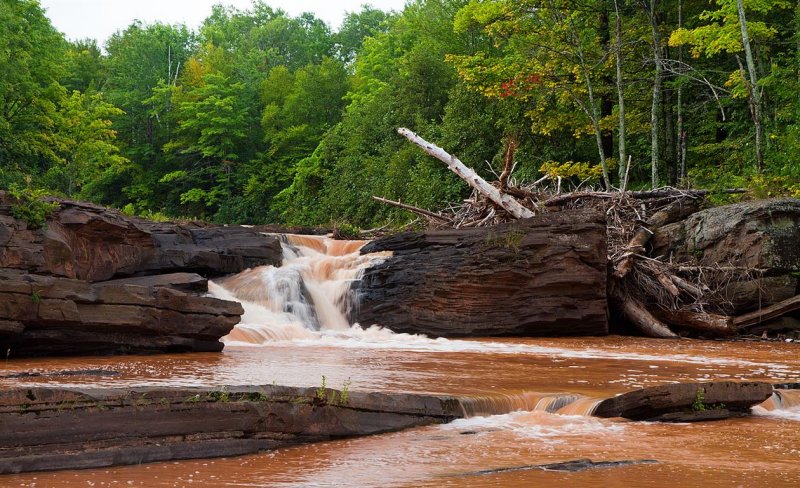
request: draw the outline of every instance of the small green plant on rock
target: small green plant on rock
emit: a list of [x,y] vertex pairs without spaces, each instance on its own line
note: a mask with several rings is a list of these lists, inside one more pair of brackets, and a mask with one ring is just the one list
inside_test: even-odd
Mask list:
[[47,194],[44,190],[36,190],[28,188],[21,188],[17,186],[13,186],[9,189],[9,193],[17,202],[11,206],[11,214],[15,218],[26,222],[29,229],[38,229],[44,227],[47,219],[60,205],[56,202],[44,201]]
[[705,411],[707,406],[704,404],[705,396],[705,391],[703,388],[699,388],[696,392],[694,401],[692,404],[692,410],[696,412]]
[[349,378],[343,383],[340,396],[340,404],[345,406],[348,402],[349,398],[349,388],[351,384],[351,379]]
[[208,393],[208,398],[213,401],[216,402],[228,403],[230,400],[230,394],[224,386],[221,390],[217,391],[213,391]]
[[525,236],[524,232],[515,227],[511,227],[503,234],[497,234],[490,230],[486,235],[483,242],[484,246],[488,248],[495,247],[500,247],[510,249],[516,254],[520,253],[521,244]]
[[322,381],[321,386],[316,389],[315,394],[315,398],[319,400],[326,400],[327,398],[326,394],[327,384],[327,379],[325,375],[322,375]]

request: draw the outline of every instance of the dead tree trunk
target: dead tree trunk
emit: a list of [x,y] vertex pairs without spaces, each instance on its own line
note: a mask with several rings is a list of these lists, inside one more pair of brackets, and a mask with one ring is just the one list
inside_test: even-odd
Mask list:
[[471,186],[514,217],[519,219],[533,217],[535,213],[523,206],[511,196],[503,193],[480,177],[475,171],[463,164],[459,159],[437,146],[426,141],[410,130],[405,128],[399,128],[397,132],[421,148],[428,154],[443,162],[457,175]]

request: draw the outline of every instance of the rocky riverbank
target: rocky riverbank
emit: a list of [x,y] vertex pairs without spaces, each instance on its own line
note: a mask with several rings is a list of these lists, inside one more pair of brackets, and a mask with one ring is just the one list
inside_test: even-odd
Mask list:
[[225,227],[196,224],[157,223],[127,216],[117,211],[92,204],[62,200],[42,228],[36,229],[10,214],[16,202],[0,191],[0,348],[10,357],[37,355],[141,353],[222,350],[219,338],[227,334],[239,320],[241,305],[203,296],[207,290],[205,278],[234,273],[251,266],[281,263],[281,251],[279,239],[242,226]]

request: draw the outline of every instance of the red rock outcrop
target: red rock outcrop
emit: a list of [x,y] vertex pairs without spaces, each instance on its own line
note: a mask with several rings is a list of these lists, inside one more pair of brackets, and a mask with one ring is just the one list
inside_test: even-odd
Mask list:
[[394,255],[380,264],[368,269],[356,287],[357,304],[352,317],[363,326],[378,324],[398,332],[421,333],[433,336],[539,336],[602,335],[608,334],[606,284],[607,277],[606,222],[602,213],[593,211],[562,211],[488,228],[403,233],[379,239],[365,246],[361,252],[393,251]]
[[281,250],[278,240],[253,229],[241,226],[212,226],[193,223],[158,223],[127,216],[115,210],[88,203],[60,200],[59,206],[42,229],[30,230],[25,222],[13,218],[8,211],[13,201],[0,191],[0,268],[12,268],[38,274],[44,274],[84,280],[92,282],[138,274],[153,274],[185,271],[215,276],[238,272],[250,267],[281,263]]

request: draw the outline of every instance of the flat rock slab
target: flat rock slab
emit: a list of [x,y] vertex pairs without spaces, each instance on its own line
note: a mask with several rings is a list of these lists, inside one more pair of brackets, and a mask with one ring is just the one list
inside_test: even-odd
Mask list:
[[344,392],[330,389],[298,388],[275,386],[232,386],[215,389],[195,388],[82,389],[22,388],[0,391],[0,474],[39,471],[100,467],[158,461],[240,455],[303,443],[393,431],[420,425],[447,422],[461,416],[463,411],[457,399],[445,396]]
[[[639,420],[692,421],[692,413],[717,410],[720,412],[695,415],[694,420],[712,420],[710,417],[719,418],[719,414],[742,413],[749,412],[750,407],[759,404],[771,396],[773,392],[773,385],[765,382],[740,382],[726,381],[721,382],[669,384],[641,389],[626,393],[604,400],[597,407],[593,415],[607,418],[618,417]],[[705,415],[710,418],[697,418]]]

